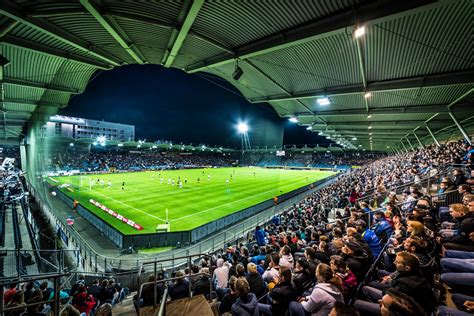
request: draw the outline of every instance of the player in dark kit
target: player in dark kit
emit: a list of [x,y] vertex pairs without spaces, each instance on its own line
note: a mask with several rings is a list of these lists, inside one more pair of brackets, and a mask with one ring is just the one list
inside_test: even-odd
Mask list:
[[124,190],[125,184],[125,182],[122,182],[122,190]]

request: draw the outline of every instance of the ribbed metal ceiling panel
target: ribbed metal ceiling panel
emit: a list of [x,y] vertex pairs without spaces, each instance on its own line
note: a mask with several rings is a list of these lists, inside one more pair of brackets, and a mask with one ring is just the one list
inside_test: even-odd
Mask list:
[[195,62],[209,58],[223,52],[222,49],[218,48],[215,46],[198,38],[189,35],[181,48],[180,54],[175,60],[173,66],[179,68],[183,68]]
[[466,30],[472,30],[473,5],[471,0],[461,0],[442,6],[371,26],[368,30],[365,39],[365,59],[368,81],[376,81],[416,76],[434,73],[438,73],[473,67],[474,63],[472,55],[474,41],[466,39]]
[[380,92],[376,92],[372,93],[372,97],[370,99],[370,106],[379,108],[386,107],[404,107],[410,105],[448,104],[474,87],[474,84],[467,84],[465,85],[451,86],[429,87],[418,89],[410,89],[394,91]]
[[137,45],[148,47],[155,50],[163,50],[165,49],[172,32],[172,30],[148,23],[137,21],[116,17],[115,19],[117,22],[123,29],[131,41]]
[[182,7],[184,2],[180,0],[166,1],[125,1],[107,0],[103,0],[102,3],[104,7],[106,7],[109,12],[115,10],[119,12],[130,13],[140,16],[152,18],[174,25],[177,17]]
[[[199,13],[198,17],[193,25],[193,29],[204,34],[209,34],[214,38],[219,38],[222,42],[226,43],[231,47],[237,47],[244,44],[252,42],[283,30],[289,29],[301,24],[318,19],[342,10],[350,9],[351,5],[351,1],[347,0],[327,0],[319,1],[301,0],[296,3],[292,1],[272,1],[271,3],[264,1],[208,1]],[[243,27],[252,32],[242,32]],[[353,1],[356,4],[360,1]]]
[[28,87],[23,87],[12,85],[8,85],[8,88],[5,88],[5,98],[7,99],[11,98],[12,99],[22,99],[26,100],[39,101],[41,98],[45,90],[41,89],[34,88]]
[[293,92],[302,92],[310,90],[336,86],[347,85],[361,82],[361,78],[358,67],[358,63],[356,47],[351,35],[343,34],[338,34],[284,49],[250,59],[254,62],[273,78],[288,87]]
[[12,35],[25,40],[40,44],[44,46],[54,48],[61,51],[79,56],[88,57],[91,59],[97,59],[82,50],[73,47],[39,31],[35,30],[26,26],[22,24],[18,24],[10,33]]
[[12,78],[21,79],[43,83],[50,83],[56,73],[63,63],[63,60],[34,52],[29,50],[25,50],[3,44],[1,44],[0,47],[2,55],[6,57],[7,59],[16,61],[9,64],[5,69],[5,76],[8,78]]
[[37,105],[31,104],[17,103],[9,102],[5,102],[5,108],[7,111],[22,112],[32,112],[35,110],[36,106]]

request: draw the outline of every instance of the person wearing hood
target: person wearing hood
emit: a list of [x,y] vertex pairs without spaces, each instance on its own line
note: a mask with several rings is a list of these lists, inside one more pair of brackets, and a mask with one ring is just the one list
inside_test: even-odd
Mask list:
[[329,265],[321,263],[318,266],[316,270],[316,276],[318,283],[313,289],[310,295],[305,297],[300,298],[298,302],[294,301],[290,303],[289,310],[289,316],[322,316],[328,315],[331,309],[332,309],[336,302],[343,302],[342,287],[340,279],[336,276],[334,274]]
[[210,299],[210,294],[211,290],[210,286],[209,273],[210,273],[208,268],[202,268],[200,271],[202,274],[198,280],[192,285],[193,295],[196,296],[200,294],[202,294],[207,298],[205,299]]
[[370,267],[370,263],[366,254],[361,246],[355,242],[347,241],[344,245],[341,250],[342,252],[342,256],[346,262],[346,263],[350,270],[354,273],[356,277],[358,282],[361,282],[365,276],[365,272],[366,273]]
[[293,270],[294,266],[294,262],[293,257],[291,253],[290,247],[287,245],[286,245],[282,247],[279,254],[280,256],[280,266],[284,266],[291,270]]
[[237,292],[239,296],[236,301],[231,307],[232,315],[235,316],[259,316],[259,311],[258,302],[256,297],[254,293],[250,293],[250,288],[248,283],[245,278],[238,278],[235,285]]

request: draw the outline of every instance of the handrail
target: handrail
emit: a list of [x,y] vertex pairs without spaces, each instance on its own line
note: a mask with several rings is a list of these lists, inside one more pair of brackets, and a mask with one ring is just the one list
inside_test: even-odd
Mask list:
[[158,316],[163,316],[164,314],[166,303],[168,295],[168,288],[166,288],[163,294],[162,301],[158,314]]
[[[180,280],[188,277],[191,275],[182,275],[184,276],[170,278],[161,280],[156,280],[152,282],[148,282],[142,283],[139,289],[138,294],[138,299],[140,299],[142,294],[143,294],[143,288],[145,285],[149,285],[153,284],[155,289],[158,284],[167,282],[171,281]],[[198,272],[200,273],[195,273],[190,276],[208,276],[209,278],[210,289],[209,296],[211,295],[212,289],[212,276],[210,273]],[[157,301],[156,292],[155,290],[154,299],[154,305],[156,305]],[[190,298],[192,293],[191,287],[190,287],[188,294]],[[191,286],[192,281],[188,279],[188,281]],[[162,305],[164,305],[163,302]]]

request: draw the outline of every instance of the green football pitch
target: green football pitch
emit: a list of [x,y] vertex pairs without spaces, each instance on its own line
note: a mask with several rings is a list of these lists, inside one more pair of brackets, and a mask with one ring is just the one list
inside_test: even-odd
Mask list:
[[[126,173],[113,173],[109,174],[55,177],[54,185],[71,184],[68,190],[64,185],[60,190],[71,198],[76,200],[84,207],[113,226],[124,234],[139,234],[155,232],[157,225],[166,223],[166,210],[168,210],[168,219],[171,231],[179,231],[192,229],[227,215],[304,186],[334,174],[329,171],[292,170],[254,168],[213,168],[211,169],[196,169],[161,171],[153,171]],[[143,230],[138,230],[125,223],[90,203],[91,198],[108,208],[142,226]],[[182,189],[178,185],[178,179],[182,180]],[[174,185],[168,184],[174,180]]]

